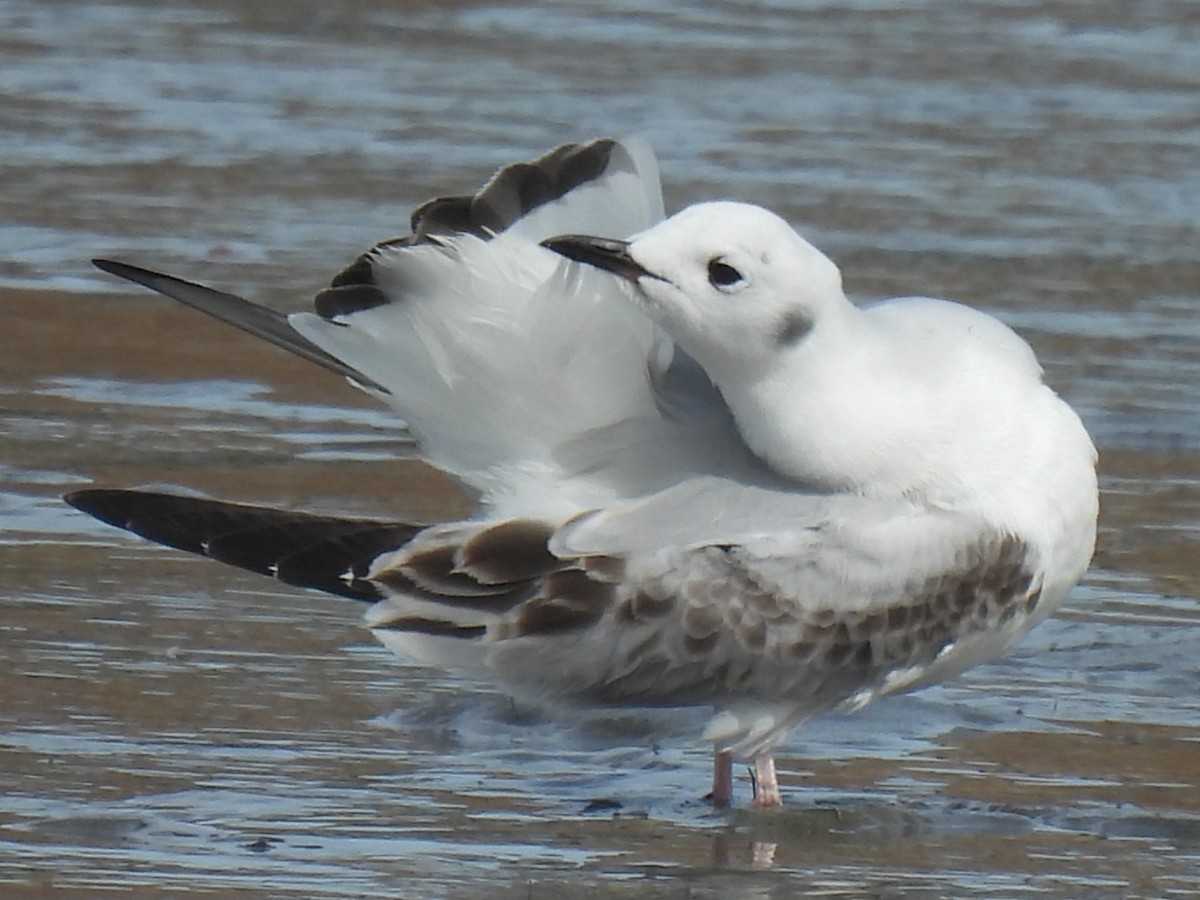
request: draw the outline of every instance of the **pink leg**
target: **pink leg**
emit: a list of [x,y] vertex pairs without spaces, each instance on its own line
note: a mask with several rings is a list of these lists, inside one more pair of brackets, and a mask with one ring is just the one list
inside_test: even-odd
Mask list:
[[756,754],[753,760],[754,764],[754,773],[755,795],[753,804],[758,807],[771,807],[783,805],[778,783],[773,755],[769,749]]
[[732,754],[727,751],[719,751],[714,749],[713,780],[712,791],[710,797],[714,806],[723,808],[731,805],[732,799]]

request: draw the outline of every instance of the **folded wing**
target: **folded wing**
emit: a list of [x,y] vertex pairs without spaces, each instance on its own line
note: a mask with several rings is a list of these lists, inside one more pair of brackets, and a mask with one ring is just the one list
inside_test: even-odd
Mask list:
[[156,541],[299,585],[374,603],[367,622],[386,646],[411,658],[446,667],[479,671],[517,692],[543,699],[623,705],[783,704],[800,715],[914,686],[992,655],[1023,632],[1039,608],[1041,562],[1025,543],[955,514],[895,508],[885,514],[873,502],[795,494],[750,516],[748,509],[763,497],[752,491],[741,504],[732,485],[713,500],[733,510],[729,519],[680,535],[680,542],[639,547],[632,538],[623,545],[602,530],[611,524],[639,535],[662,510],[680,501],[674,492],[565,524],[535,519],[456,522],[430,526],[302,514],[238,504],[136,491],[82,490],[66,500],[97,518]]

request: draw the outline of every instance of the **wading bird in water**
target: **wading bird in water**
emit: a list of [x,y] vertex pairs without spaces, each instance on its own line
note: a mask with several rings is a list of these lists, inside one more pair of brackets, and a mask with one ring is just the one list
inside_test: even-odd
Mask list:
[[837,266],[770,211],[736,202],[701,203],[664,218],[655,157],[640,141],[564,145],[531,163],[503,168],[477,195],[432,200],[413,213],[411,235],[374,245],[316,295],[315,311],[285,316],[239,297],[123,263],[97,260],[99,267],[208,313],[345,376],[402,415],[429,461],[479,493],[481,513],[470,520],[428,525],[316,515],[174,495],[124,490],[84,490],[65,498],[81,510],[152,540],[303,586],[370,602],[366,623],[388,648],[420,661],[479,674],[516,695],[552,704],[634,707],[709,705],[716,710],[703,735],[714,747],[713,803],[730,804],[732,759],[752,760],[758,806],[781,803],[772,751],[794,726],[818,712],[857,709],[879,697],[936,682],[997,655],[1058,607],[1091,560],[1098,512],[1094,449],[1076,414],[1046,385],[1030,346],[992,316],[941,299],[901,298],[860,307],[846,299]]

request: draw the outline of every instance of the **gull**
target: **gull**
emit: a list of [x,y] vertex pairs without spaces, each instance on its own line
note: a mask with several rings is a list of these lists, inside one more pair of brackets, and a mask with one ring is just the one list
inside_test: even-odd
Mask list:
[[656,159],[645,142],[604,140],[561,146],[533,162],[504,167],[477,194],[431,200],[412,215],[411,234],[374,245],[315,296],[315,311],[284,315],[240,297],[124,263],[97,259],[96,265],[231,323],[341,375],[395,409],[418,440],[428,461],[475,491],[481,508],[473,519],[433,524],[316,515],[185,496],[118,489],[80,490],[64,499],[92,516],[158,542],[306,587],[370,602],[365,623],[387,648],[418,661],[485,677],[516,697],[575,707],[713,707],[703,738],[714,747],[712,803],[732,803],[732,761],[751,761],[756,806],[781,804],[773,753],[794,727],[819,712],[858,710],[875,699],[937,682],[996,656],[1060,605],[1093,556],[1098,507],[1095,450],[1077,414],[1047,386],[1030,346],[993,316],[946,300],[912,296],[859,306],[847,299],[838,267],[776,215],[759,207],[727,201],[699,203],[665,219]]

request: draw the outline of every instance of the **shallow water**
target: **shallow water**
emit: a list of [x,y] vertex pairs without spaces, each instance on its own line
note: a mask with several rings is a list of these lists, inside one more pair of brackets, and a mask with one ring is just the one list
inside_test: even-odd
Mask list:
[[[1200,891],[1200,367],[1200,104],[1200,6],[1176,2],[905,4],[879,2],[507,5],[234,2],[113,3],[0,0],[0,558],[0,662],[0,894],[23,897],[100,895],[528,897],[1184,896]],[[1033,342],[1052,382],[1081,412],[1102,451],[1103,514],[1097,562],[1062,614],[1033,632],[1015,652],[954,682],[806,728],[781,752],[784,811],[714,813],[701,803],[710,764],[687,715],[647,737],[645,721],[556,722],[470,683],[391,658],[358,624],[359,608],[146,545],[70,511],[57,497],[86,483],[179,485],[217,496],[327,511],[433,519],[465,513],[467,498],[420,463],[399,424],[331,375],[101,275],[86,260],[99,254],[149,264],[283,306],[299,306],[362,247],[404,229],[409,208],[429,196],[476,186],[499,164],[598,133],[643,133],[660,151],[669,206],[727,196],[774,206],[841,263],[856,297],[934,292],[999,314]]]

